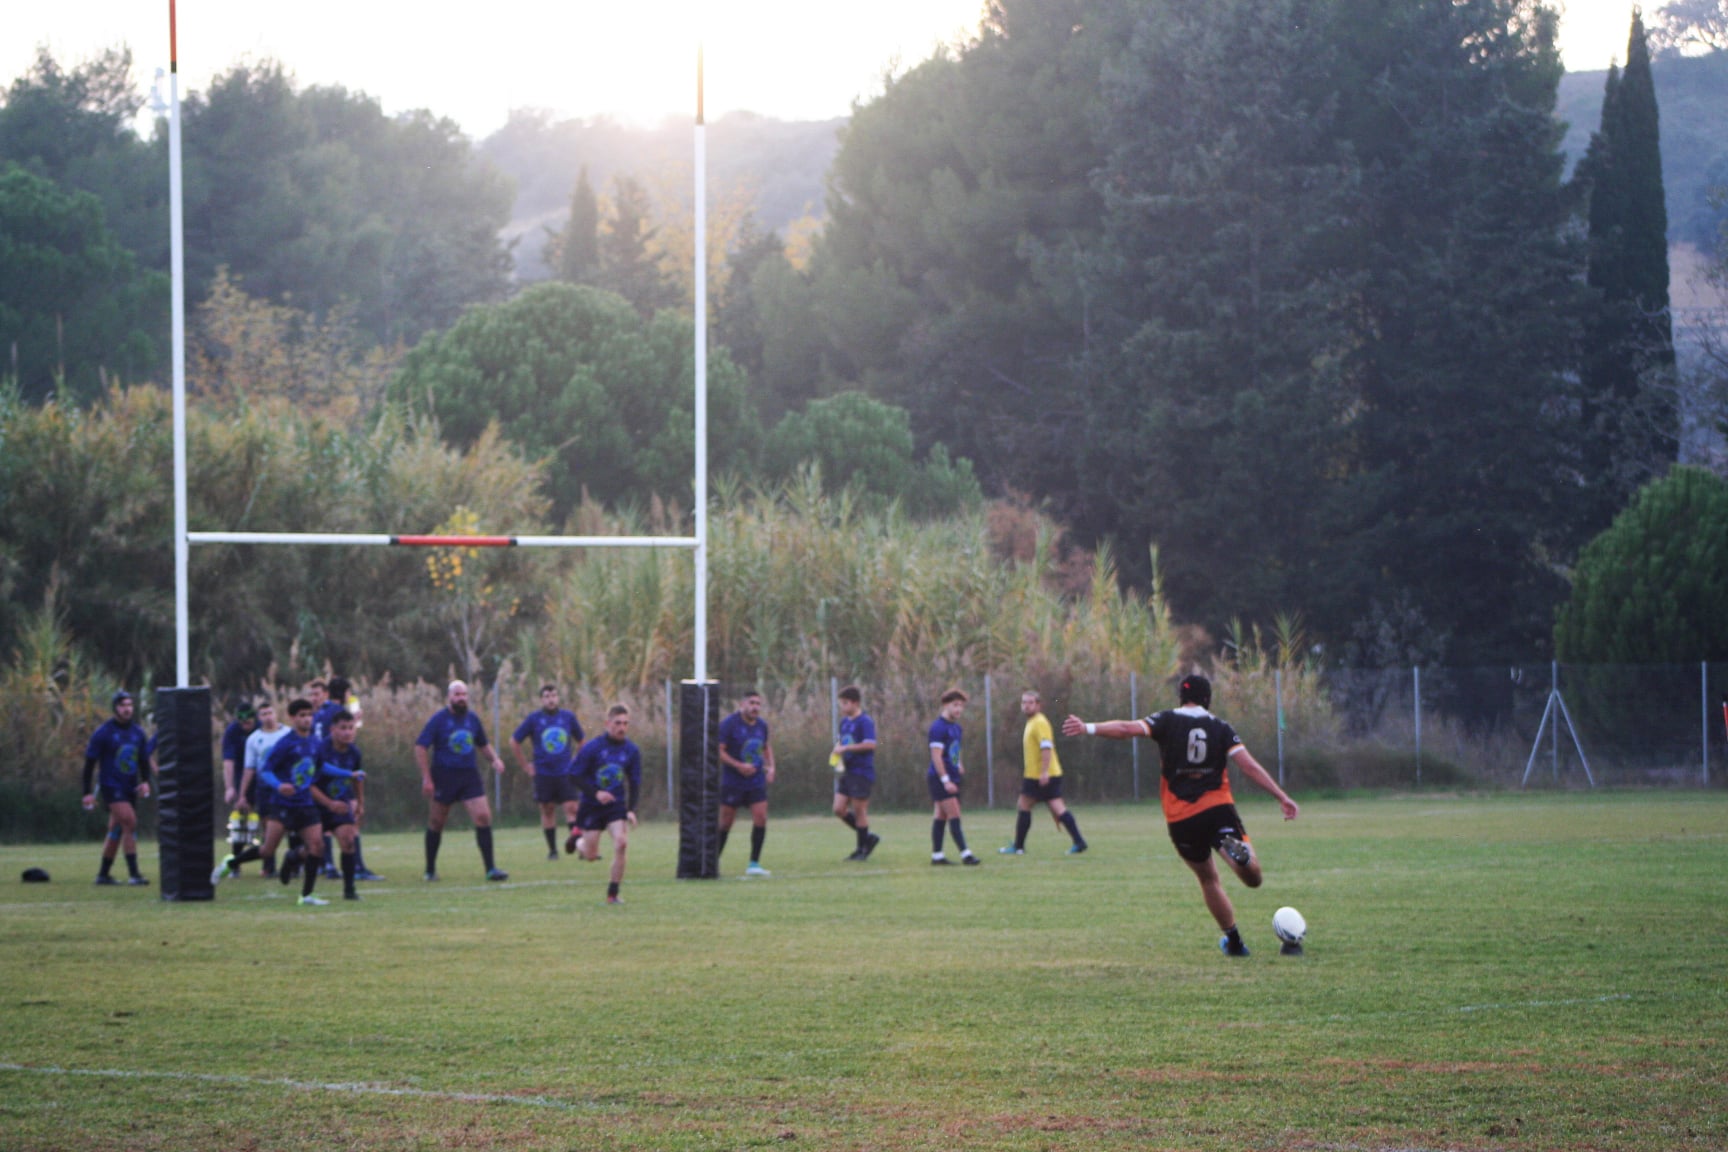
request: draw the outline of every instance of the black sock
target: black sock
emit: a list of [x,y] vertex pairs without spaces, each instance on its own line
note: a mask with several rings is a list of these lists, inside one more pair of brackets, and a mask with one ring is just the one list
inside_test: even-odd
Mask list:
[[549,852],[556,852],[557,844],[556,845],[557,836],[556,827],[544,827],[543,831]]
[[866,825],[856,825],[857,848],[862,851],[866,846],[870,834],[867,823]]
[[234,867],[238,868],[240,864],[260,859],[261,853],[257,846],[248,845],[234,855]]
[[609,882],[607,889],[607,895],[610,897],[617,897],[619,894],[620,884],[617,882]]
[[957,817],[948,821],[950,833],[963,856],[969,851],[962,832],[961,819]]
[[363,856],[362,839],[360,835],[356,834],[354,842],[354,855],[356,863],[356,873],[367,871]]
[[484,865],[489,873],[495,869],[494,858],[493,832],[490,826],[475,827],[475,837]]
[[341,852],[341,868],[345,893],[352,894],[355,890],[355,884],[358,867],[358,852]]
[[101,859],[99,875],[105,877],[110,875],[114,861],[114,857],[104,856]]
[[847,811],[840,816],[840,820],[847,825],[856,829],[858,825],[855,814],[851,811]]
[[1239,945],[1242,943],[1237,926],[1233,924],[1225,933],[1227,940],[1233,945]]
[[308,854],[305,857],[305,865],[302,875],[302,897],[310,896],[314,890],[323,862],[323,856]]
[[760,861],[762,849],[766,834],[766,826],[753,826],[751,834],[751,862],[756,864]]
[[1085,842],[1078,828],[1077,822],[1071,811],[1065,811],[1058,820],[1068,832],[1076,846],[1083,846]]
[[933,819],[931,832],[933,855],[941,855],[943,851],[943,843],[946,827],[946,823],[942,818],[938,817]]
[[1024,849],[1026,839],[1031,829],[1033,818],[1031,810],[1019,811],[1017,815],[1014,845],[1016,849]]
[[718,845],[716,851],[717,858],[722,855],[725,849],[729,835],[730,829],[718,829]]
[[126,863],[129,875],[135,877],[140,876],[137,860],[137,854],[134,852],[125,854]]
[[426,872],[435,874],[437,858],[441,843],[442,831],[428,828],[425,834],[425,846]]
[[266,873],[273,874],[277,871],[277,863],[275,854],[264,855],[260,852],[260,858],[263,863],[263,867]]

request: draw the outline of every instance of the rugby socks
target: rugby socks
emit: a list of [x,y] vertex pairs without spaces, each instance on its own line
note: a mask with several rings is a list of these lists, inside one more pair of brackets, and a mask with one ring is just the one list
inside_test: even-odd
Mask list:
[[139,871],[136,853],[126,853],[125,858],[129,875],[133,877],[137,877],[141,875]]
[[354,844],[354,854],[356,862],[356,873],[368,871],[367,870],[364,860],[361,840],[361,836],[356,833]]
[[932,843],[932,851],[934,856],[941,856],[943,852],[943,845],[946,827],[946,823],[941,817],[933,819],[931,831]]
[[[1076,820],[1071,811],[1065,811],[1059,821],[1069,834],[1075,846],[1084,847],[1085,841],[1080,832]],[[1028,825],[1030,824],[1030,813],[1025,813],[1024,817]]]
[[753,826],[751,834],[751,864],[759,863],[766,834],[766,826]]
[[963,855],[970,852],[963,835],[961,819],[957,817],[948,821],[949,830],[955,843]]
[[548,848],[549,852],[555,853],[557,849],[557,833],[555,827],[546,827],[542,829]]
[[716,854],[717,858],[724,853],[729,835],[729,829],[718,829],[718,846],[716,850]]
[[1017,817],[1014,844],[1015,850],[1023,850],[1028,835],[1031,829],[1033,818],[1031,810],[1019,811]]
[[839,818],[846,824],[855,829],[859,827],[854,813],[847,811]]
[[490,826],[475,827],[475,838],[486,869],[489,873],[495,869],[494,856],[493,831]]
[[302,897],[310,896],[313,892],[323,863],[323,857],[318,855],[306,854],[304,858],[304,866],[302,872]]
[[345,896],[354,893],[358,866],[358,853],[343,851],[341,855],[341,868]]
[[1224,934],[1229,944],[1233,947],[1242,947],[1242,942],[1237,925],[1233,924]]
[[858,851],[864,851],[870,834],[868,824],[862,825],[855,825]]
[[273,876],[277,870],[277,862],[274,852],[266,856],[261,854],[259,858],[262,862],[263,869],[266,876]]
[[249,845],[234,853],[234,866],[236,870],[241,864],[260,859],[261,855],[260,849],[254,845]]
[[99,872],[99,876],[104,877],[110,876],[114,860],[112,856],[103,855],[101,859]]
[[425,871],[429,874],[436,874],[436,864],[442,837],[442,831],[428,828],[425,834],[425,850],[426,866]]
[[620,885],[618,882],[609,882],[607,889],[607,896],[610,898],[615,898],[619,895]]

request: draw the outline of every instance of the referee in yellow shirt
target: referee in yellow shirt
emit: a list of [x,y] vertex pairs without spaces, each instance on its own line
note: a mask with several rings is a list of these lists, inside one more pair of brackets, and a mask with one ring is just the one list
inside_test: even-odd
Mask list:
[[1031,828],[1033,807],[1040,802],[1045,803],[1058,825],[1066,830],[1073,841],[1066,854],[1072,855],[1084,852],[1088,846],[1062,797],[1062,769],[1054,747],[1052,725],[1042,711],[1042,697],[1036,690],[1027,689],[1021,695],[1021,709],[1027,720],[1023,734],[1024,773],[1019,800],[1014,843],[999,850],[1002,855],[1024,855],[1026,838]]

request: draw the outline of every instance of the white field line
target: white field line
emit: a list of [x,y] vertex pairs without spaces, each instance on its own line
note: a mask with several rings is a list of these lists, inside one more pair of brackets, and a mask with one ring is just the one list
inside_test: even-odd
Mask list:
[[107,1069],[76,1069],[47,1066],[40,1067],[0,1062],[0,1071],[62,1077],[84,1077],[131,1080],[160,1080],[242,1087],[278,1087],[299,1090],[433,1100],[466,1103],[507,1104],[574,1112],[605,1110],[606,1106],[592,1103],[572,1103],[539,1096],[517,1096],[502,1094],[448,1092],[360,1082],[320,1082],[228,1075]]

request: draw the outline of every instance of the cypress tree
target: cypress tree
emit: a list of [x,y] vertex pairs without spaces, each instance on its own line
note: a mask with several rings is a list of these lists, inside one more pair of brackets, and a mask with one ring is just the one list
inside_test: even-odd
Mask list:
[[1634,9],[1624,72],[1610,68],[1599,131],[1594,135],[1579,174],[1589,190],[1589,251],[1587,282],[1597,295],[1584,328],[1583,368],[1586,478],[1595,493],[1585,527],[1590,534],[1603,528],[1637,488],[1676,459],[1677,421],[1673,400],[1674,356],[1669,299],[1665,200],[1661,168],[1659,115],[1642,15]]
[[553,236],[547,247],[548,262],[558,280],[575,284],[592,283],[599,265],[599,214],[597,198],[584,165],[572,194],[569,219],[564,230]]

